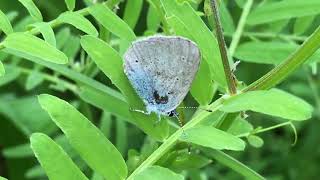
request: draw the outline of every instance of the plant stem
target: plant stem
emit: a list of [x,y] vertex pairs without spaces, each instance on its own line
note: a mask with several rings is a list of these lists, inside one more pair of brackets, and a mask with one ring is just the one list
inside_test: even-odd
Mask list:
[[230,57],[234,57],[233,56],[238,45],[240,41],[240,39],[242,35],[246,21],[253,3],[253,0],[247,0],[247,1],[244,7],[236,30],[232,37],[232,41],[230,45],[229,50]]
[[236,87],[233,74],[231,71],[230,65],[228,60],[228,56],[226,46],[224,39],[221,22],[220,21],[219,9],[218,9],[216,0],[211,0],[211,6],[214,16],[215,23],[216,27],[216,33],[220,51],[222,61],[227,82],[229,91],[230,94],[232,95],[236,94]]
[[[49,74],[44,73],[40,72],[38,72],[40,76],[41,76],[46,80],[57,84],[59,83],[63,85],[63,86],[76,94],[77,94],[78,91],[78,87],[77,86],[62,79],[57,78],[59,77],[49,75]],[[19,69],[20,72],[25,74],[29,74],[28,75],[32,73],[34,71],[27,68],[15,66],[13,67]],[[7,66],[11,66],[13,65],[7,64],[5,65]]]
[[311,36],[296,50],[293,54],[289,56],[287,60],[277,66],[272,70],[270,71],[265,75],[253,83],[251,84],[243,90],[244,92],[254,90],[262,90],[269,89],[273,87],[284,80],[286,78],[308,59],[319,47],[320,49],[320,25]]

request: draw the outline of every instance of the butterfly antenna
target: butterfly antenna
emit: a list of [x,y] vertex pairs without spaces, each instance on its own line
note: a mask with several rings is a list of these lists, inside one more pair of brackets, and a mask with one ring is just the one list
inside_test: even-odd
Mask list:
[[178,107],[176,108],[187,109],[199,109],[209,112],[214,112],[211,110],[199,107]]

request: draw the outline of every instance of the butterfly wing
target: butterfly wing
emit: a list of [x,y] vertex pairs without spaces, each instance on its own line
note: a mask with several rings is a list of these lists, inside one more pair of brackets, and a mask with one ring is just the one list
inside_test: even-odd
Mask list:
[[124,55],[125,63],[124,65],[125,71],[132,85],[139,95],[145,102],[148,108],[159,113],[164,114],[173,110],[181,103],[188,92],[195,75],[198,69],[200,60],[200,52],[197,46],[191,41],[182,37],[172,36],[155,36],[134,42]]

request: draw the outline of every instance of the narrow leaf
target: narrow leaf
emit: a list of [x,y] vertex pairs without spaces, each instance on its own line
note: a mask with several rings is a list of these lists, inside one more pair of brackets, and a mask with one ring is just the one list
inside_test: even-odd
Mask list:
[[63,149],[50,138],[46,135],[41,133],[33,133],[30,139],[31,143],[31,147],[44,170],[45,170],[47,175],[50,180],[87,180],[87,178],[73,162],[69,156],[65,153]]
[[[299,48],[299,46],[291,43],[275,42],[259,42],[253,41],[251,42],[247,42],[240,45],[237,49],[235,53],[235,57],[241,60],[241,61],[258,63],[269,64],[279,64],[283,61],[292,53],[297,49]],[[318,50],[309,58],[308,59],[307,63],[310,64],[320,61],[320,50]]]
[[0,60],[0,77],[4,75],[5,73],[5,69],[3,64]]
[[90,7],[89,10],[90,14],[104,27],[114,34],[118,36],[119,38],[124,39],[130,41],[132,41],[136,39],[136,37],[134,33],[130,27],[119,17],[112,11],[108,8],[105,6],[100,4],[96,4],[96,5]]
[[13,81],[17,78],[18,78],[20,74],[20,70],[16,68],[10,67],[6,67],[6,70],[5,75],[4,73],[1,77],[0,75],[0,87],[9,83]]
[[227,150],[241,151],[244,150],[245,146],[245,142],[239,138],[236,137],[228,133],[218,129],[208,126],[204,126],[200,125],[202,126],[197,126],[193,128],[187,129],[185,132],[185,137],[183,136],[180,137],[180,140],[192,143],[206,147],[209,147],[213,149],[222,150],[226,149]]
[[75,4],[76,0],[65,0],[65,2],[69,11],[73,11],[75,7]]
[[17,0],[21,3],[22,3],[25,8],[26,8],[33,19],[39,22],[43,21],[43,19],[40,11],[34,3],[33,0]]
[[54,32],[52,28],[48,23],[43,22],[40,22],[32,24],[30,26],[35,28],[38,29],[38,30],[42,35],[45,41],[51,45],[55,47],[56,47],[56,41]]
[[139,17],[141,13],[143,2],[143,0],[128,0],[126,4],[125,10],[124,11],[123,20],[128,24],[131,29],[134,29],[139,19]]
[[160,27],[160,18],[157,11],[156,7],[152,4],[150,4],[149,7],[147,14],[147,28],[150,32],[151,31],[157,32],[159,27]]
[[317,16],[306,16],[298,18],[297,18],[294,24],[293,30],[294,34],[300,35],[304,33],[304,32],[308,30],[308,29],[312,24],[312,23],[316,17]]
[[44,81],[44,77],[36,70],[34,70],[27,78],[25,88],[26,86],[26,90],[28,90],[28,91],[33,89],[39,85]]
[[59,64],[66,64],[68,61],[67,57],[60,51],[58,50],[54,47],[41,39],[35,36],[23,33],[11,33],[3,42],[4,46],[6,47],[9,53],[28,59],[30,59],[33,57],[39,58],[43,60]]
[[185,2],[180,3],[175,0],[161,0],[163,6],[167,16],[169,17],[174,15],[183,22],[189,31],[192,32],[192,37],[193,35],[195,41],[199,47],[202,55],[209,65],[212,77],[215,81],[219,83],[222,87],[226,87],[226,80],[224,74],[222,63],[219,50],[218,43],[216,39],[213,34],[202,20],[190,5],[189,3]]
[[249,14],[247,21],[248,24],[253,25],[267,23],[279,20],[288,19],[296,17],[301,17],[306,16],[315,15],[320,13],[320,1],[318,0],[310,0],[306,1],[296,0],[289,0],[285,1],[278,1],[267,3],[261,7],[257,8]]
[[7,35],[13,32],[13,29],[9,20],[7,16],[0,10],[0,31],[2,31]]
[[132,179],[135,180],[148,180],[152,179],[161,180],[182,180],[185,178],[181,175],[177,174],[170,170],[169,169],[158,166],[152,166],[147,168],[138,174]]
[[98,36],[98,32],[89,20],[84,17],[78,13],[72,12],[65,12],[60,15],[57,20],[71,25],[84,32],[90,35],[94,36]]
[[124,179],[127,175],[127,168],[124,160],[119,152],[114,146],[103,134],[100,130],[96,127],[84,116],[68,103],[56,97],[49,95],[44,94],[38,97],[40,103],[43,109],[47,111],[52,119],[60,128],[64,133],[75,150],[77,150],[82,158],[86,161],[91,168],[96,171],[107,179],[116,180],[120,179]]
[[303,100],[299,98],[281,90],[275,89],[271,89],[273,90],[268,90],[254,91],[243,93],[225,100],[220,110],[227,112],[237,112],[250,110],[252,111],[270,115],[280,117],[287,119],[300,121],[301,120],[305,120],[311,118],[313,107],[309,104]]

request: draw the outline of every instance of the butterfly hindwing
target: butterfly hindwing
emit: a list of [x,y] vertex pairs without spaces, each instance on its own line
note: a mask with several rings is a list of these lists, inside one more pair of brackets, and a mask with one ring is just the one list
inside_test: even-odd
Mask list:
[[169,112],[175,109],[183,100],[190,88],[191,84],[198,69],[200,60],[200,52],[196,45],[191,41],[182,37],[172,36],[167,37],[165,36],[154,36],[152,37],[134,42],[125,54],[125,71],[132,85],[140,97],[145,101],[146,105],[162,114]]

